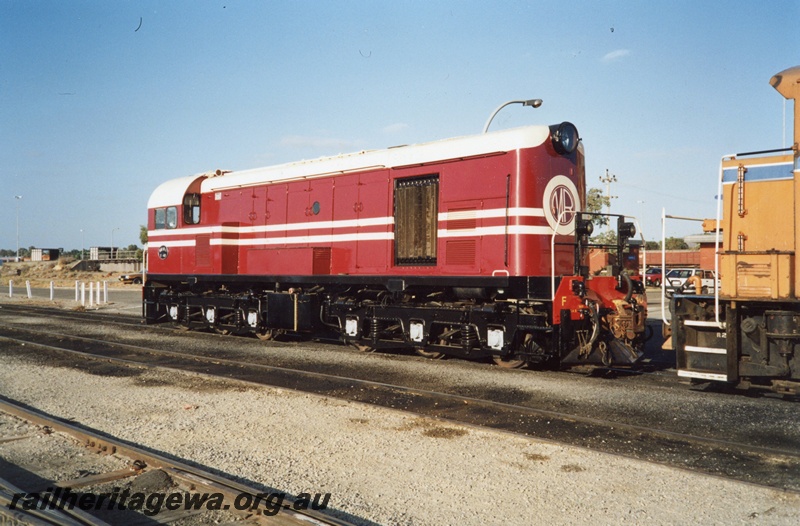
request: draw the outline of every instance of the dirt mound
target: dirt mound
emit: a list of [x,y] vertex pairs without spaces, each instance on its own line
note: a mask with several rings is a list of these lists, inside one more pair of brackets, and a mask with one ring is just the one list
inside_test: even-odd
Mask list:
[[6,263],[0,266],[0,278],[2,286],[7,286],[9,280],[14,280],[16,286],[30,280],[31,287],[48,287],[52,280],[57,287],[73,287],[76,281],[93,282],[102,281],[107,281],[115,287],[128,286],[120,283],[118,277],[124,273],[119,272],[85,271],[70,270],[73,265],[69,262],[63,261],[54,262],[28,262]]

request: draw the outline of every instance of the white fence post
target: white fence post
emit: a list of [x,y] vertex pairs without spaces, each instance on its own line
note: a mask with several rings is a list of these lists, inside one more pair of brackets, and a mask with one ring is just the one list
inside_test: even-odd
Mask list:
[[31,289],[30,282],[29,280],[26,280],[26,284],[27,294],[28,299],[32,299],[32,293]]
[[90,281],[89,284],[89,308],[93,307],[94,293],[94,282]]
[[104,299],[103,303],[107,304],[108,302],[108,282],[104,280],[103,285],[104,295]]
[[9,280],[9,298],[12,298],[13,296],[13,280]]
[[100,283],[98,280],[96,283],[96,304],[99,306],[101,302],[101,292]]
[[85,282],[81,282],[80,297],[81,305],[85,307]]
[[79,300],[79,282],[77,279],[75,282],[75,301],[78,302]]
[[50,301],[53,301],[54,299],[54,282],[52,281],[50,281]]

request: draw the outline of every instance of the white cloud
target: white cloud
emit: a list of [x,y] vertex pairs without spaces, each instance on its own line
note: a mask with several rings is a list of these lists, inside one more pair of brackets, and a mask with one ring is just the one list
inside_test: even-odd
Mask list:
[[627,56],[631,53],[629,49],[620,49],[607,53],[602,59],[603,62],[610,62],[615,61]]
[[395,123],[387,126],[382,129],[383,133],[387,134],[391,134],[398,133],[405,130],[409,128],[408,124],[400,122],[401,123]]

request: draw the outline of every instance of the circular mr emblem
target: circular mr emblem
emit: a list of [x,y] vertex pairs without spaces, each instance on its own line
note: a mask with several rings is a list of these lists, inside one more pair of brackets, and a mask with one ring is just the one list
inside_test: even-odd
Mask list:
[[578,191],[574,183],[567,176],[557,175],[550,180],[544,189],[543,198],[543,205],[545,217],[551,228],[559,235],[568,235],[574,233],[576,213],[580,211],[580,203]]
[[168,257],[169,251],[169,250],[167,246],[161,246],[158,251],[158,255],[160,259],[164,260]]

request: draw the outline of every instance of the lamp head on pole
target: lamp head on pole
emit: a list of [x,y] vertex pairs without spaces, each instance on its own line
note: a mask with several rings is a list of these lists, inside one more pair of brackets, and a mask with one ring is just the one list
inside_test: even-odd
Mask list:
[[496,115],[500,110],[506,106],[513,104],[521,104],[524,106],[529,106],[533,108],[537,108],[541,106],[543,102],[542,99],[529,99],[527,100],[514,100],[506,102],[502,104],[491,114],[484,127],[483,133],[487,133],[489,126]]

